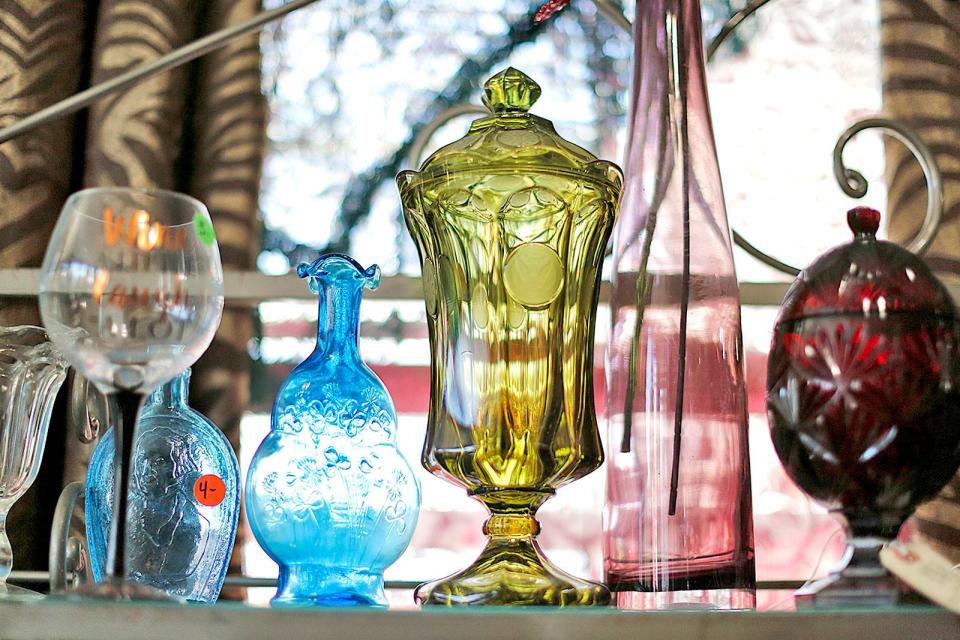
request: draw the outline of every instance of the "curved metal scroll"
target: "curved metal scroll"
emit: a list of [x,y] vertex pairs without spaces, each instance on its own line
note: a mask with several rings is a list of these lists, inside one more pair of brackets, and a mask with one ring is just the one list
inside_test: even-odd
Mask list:
[[408,165],[414,169],[418,168],[425,149],[432,137],[443,125],[457,117],[470,114],[477,114],[484,115],[490,112],[482,106],[465,103],[452,106],[441,113],[418,132],[411,146],[407,156]]
[[861,173],[844,165],[843,153],[847,144],[860,132],[869,129],[880,129],[901,141],[911,152],[920,164],[927,183],[928,199],[925,218],[916,236],[905,245],[907,249],[921,255],[926,252],[934,240],[942,219],[944,204],[942,177],[933,152],[912,129],[897,121],[880,117],[873,117],[858,121],[842,133],[834,149],[833,158],[834,175],[844,193],[853,198],[861,198],[867,193],[868,185],[867,181]]
[[[942,219],[944,205],[942,179],[934,154],[912,129],[902,123],[887,118],[871,117],[856,122],[841,134],[834,151],[834,174],[843,192],[853,198],[860,199],[867,193],[868,183],[860,171],[846,167],[843,161],[843,153],[848,143],[859,133],[868,129],[881,129],[901,141],[917,159],[924,173],[928,190],[928,201],[925,219],[917,235],[904,246],[909,250],[922,255],[933,242]],[[424,149],[438,129],[454,118],[471,113],[488,113],[482,107],[470,104],[454,105],[442,113],[419,132],[408,154],[408,165],[415,167],[419,165]],[[731,16],[707,47],[707,61],[711,60],[724,41],[746,20],[772,0],[751,0],[746,6]],[[792,276],[799,274],[799,269],[759,249],[733,228],[733,239],[737,246],[759,261],[777,270]],[[600,12],[627,33],[632,33],[632,24],[611,0],[592,0]]]
[[[922,255],[933,242],[942,219],[943,209],[943,195],[942,178],[933,153],[914,131],[902,123],[886,118],[872,117],[858,121],[843,132],[834,150],[834,174],[843,192],[852,198],[861,198],[866,194],[868,185],[864,175],[843,165],[843,151],[850,140],[865,129],[879,129],[885,131],[902,142],[918,160],[925,176],[928,192],[928,201],[925,219],[917,235],[906,245],[907,249]],[[728,20],[707,47],[707,61],[711,60],[724,41],[747,19],[772,0],[752,0]],[[775,269],[794,276],[800,273],[798,269],[764,252],[748,241],[734,229],[732,233],[734,242],[749,255]],[[619,8],[609,0],[593,0],[599,11],[621,29],[632,35],[632,25]]]
[[[716,52],[729,36],[733,34],[745,20],[751,16],[758,10],[772,0],[751,0],[741,9],[735,13],[726,21],[717,34],[708,45],[706,51],[708,61],[712,60]],[[609,0],[598,0],[601,2],[606,2]]]

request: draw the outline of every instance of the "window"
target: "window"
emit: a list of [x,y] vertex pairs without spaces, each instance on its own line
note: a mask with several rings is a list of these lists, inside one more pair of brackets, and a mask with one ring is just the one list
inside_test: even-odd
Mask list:
[[[467,3],[454,0],[328,1],[293,15],[264,37],[266,89],[273,107],[262,201],[265,240],[258,267],[265,273],[280,274],[325,248],[349,251],[361,264],[380,263],[385,275],[384,294],[367,300],[362,308],[361,353],[390,388],[400,415],[400,448],[417,469],[424,493],[421,519],[410,549],[387,574],[388,580],[415,581],[444,576],[469,564],[482,547],[483,509],[458,489],[426,473],[418,465],[426,420],[429,356],[420,291],[404,277],[419,275],[415,249],[403,226],[393,176],[406,162],[414,132],[452,104],[478,102],[480,83],[495,70],[510,65],[523,69],[544,87],[535,112],[553,120],[561,134],[607,159],[619,159],[625,131],[632,42],[585,0],[576,1],[533,38],[525,32],[536,3],[507,0]],[[830,153],[840,132],[857,117],[880,110],[878,1],[781,0],[760,11],[719,54],[709,71],[713,114],[730,222],[758,246],[798,266],[847,237],[843,215],[850,202],[833,183]],[[775,310],[746,299],[743,314],[749,397],[758,580],[804,579],[827,571],[840,554],[839,526],[801,494],[785,476],[769,442],[763,401],[766,357]],[[313,302],[271,301],[259,305],[263,337],[257,342],[254,403],[243,423],[241,464],[244,468],[269,427],[270,402],[283,378],[313,347],[317,308]],[[602,471],[564,489],[542,509],[542,543],[552,559],[575,574],[601,576],[600,517],[603,495]],[[882,148],[877,137],[853,144],[848,162],[871,178],[870,204],[882,207]],[[741,282],[783,281],[787,278],[738,251],[736,258]],[[247,574],[274,575],[275,568],[249,536],[246,549]],[[462,135],[471,116],[461,116],[440,127],[427,151]],[[709,34],[733,11],[729,1],[703,2]],[[599,309],[596,367],[601,367],[610,315]],[[759,594],[760,607],[782,606],[784,593]],[[412,604],[406,593],[396,603]]]

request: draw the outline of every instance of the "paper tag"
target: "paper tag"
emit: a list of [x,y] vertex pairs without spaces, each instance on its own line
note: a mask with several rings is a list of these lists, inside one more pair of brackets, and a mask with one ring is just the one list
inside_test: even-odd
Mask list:
[[902,543],[896,540],[887,544],[880,553],[880,561],[889,571],[911,587],[932,601],[960,615],[960,570],[955,569],[950,561],[927,545],[917,542]]
[[194,485],[193,491],[195,499],[202,505],[211,507],[219,505],[225,498],[226,492],[225,483],[218,475],[208,474],[198,478]]

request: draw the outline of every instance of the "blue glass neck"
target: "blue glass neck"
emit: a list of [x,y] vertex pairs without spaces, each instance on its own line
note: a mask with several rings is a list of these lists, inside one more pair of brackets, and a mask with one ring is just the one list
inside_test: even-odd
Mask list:
[[359,360],[358,348],[359,312],[362,295],[362,283],[354,279],[348,280],[327,280],[320,278],[318,282],[319,298],[317,349],[321,355],[349,359]]
[[189,384],[191,373],[189,368],[176,377],[164,384],[153,393],[150,398],[148,404],[172,407],[187,407],[189,395]]

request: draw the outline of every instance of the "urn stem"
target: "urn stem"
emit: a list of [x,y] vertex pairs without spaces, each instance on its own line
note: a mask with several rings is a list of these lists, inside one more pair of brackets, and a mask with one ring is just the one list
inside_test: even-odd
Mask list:
[[484,534],[490,537],[529,538],[537,536],[540,531],[540,524],[532,514],[508,514],[504,515],[494,514],[484,523],[483,530]]

